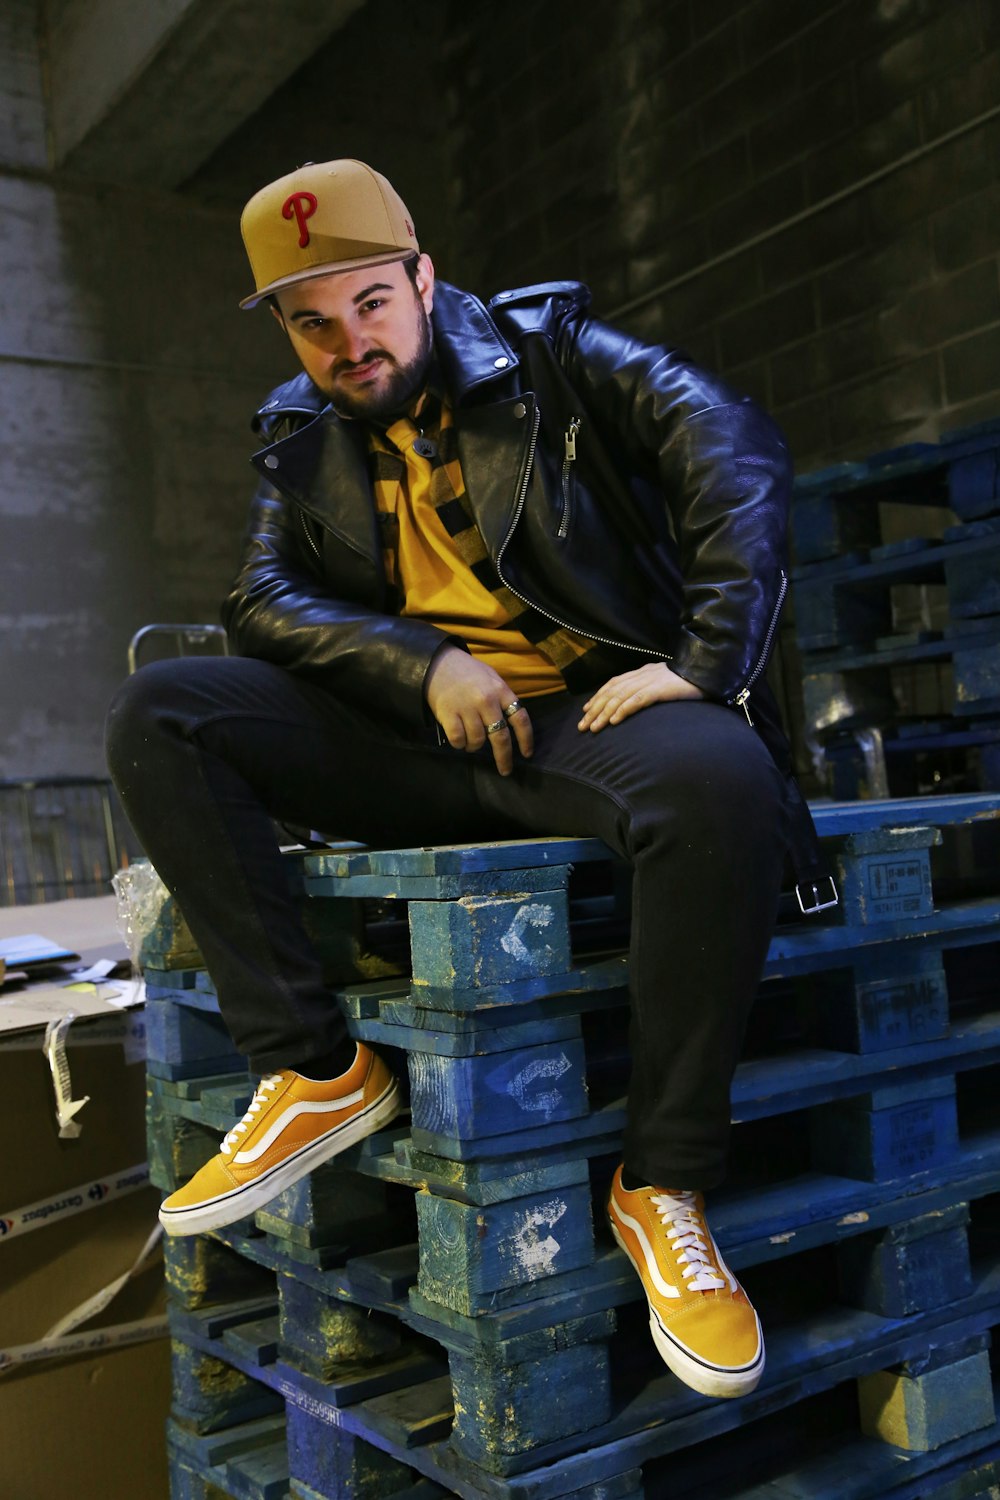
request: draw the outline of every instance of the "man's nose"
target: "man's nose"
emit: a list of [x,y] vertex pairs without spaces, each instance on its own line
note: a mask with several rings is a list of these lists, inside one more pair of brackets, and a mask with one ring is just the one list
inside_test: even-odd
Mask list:
[[341,325],[338,331],[335,353],[337,359],[353,364],[359,363],[370,348],[370,343],[362,330],[355,327]]

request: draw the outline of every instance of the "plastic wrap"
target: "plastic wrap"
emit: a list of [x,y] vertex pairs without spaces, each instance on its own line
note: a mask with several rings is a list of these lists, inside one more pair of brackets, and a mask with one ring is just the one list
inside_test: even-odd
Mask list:
[[149,860],[137,860],[113,876],[112,883],[116,898],[116,913],[118,929],[128,948],[133,969],[137,973],[141,966],[140,957],[144,946],[158,929],[164,904],[170,898],[167,889]]

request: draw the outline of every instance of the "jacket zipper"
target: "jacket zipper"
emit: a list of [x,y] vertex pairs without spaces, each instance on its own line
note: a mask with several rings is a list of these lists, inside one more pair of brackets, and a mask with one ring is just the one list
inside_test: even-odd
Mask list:
[[319,561],[322,562],[322,556],[319,547],[308,526],[305,514],[300,507],[298,511],[301,527],[305,537]]
[[[540,408],[535,404],[532,433],[523,476],[520,486],[514,517],[497,554],[496,563],[497,572],[502,582],[517,599],[563,628],[609,646],[634,651],[647,657],[652,654],[647,648],[601,636],[565,621],[539,606],[515,589],[504,576],[501,567],[504,553],[516,528],[523,508],[533,463],[540,423]],[[662,654],[665,661],[673,659],[669,654]]]
[[570,419],[569,425],[564,435],[564,458],[562,466],[562,512],[557,533],[559,538],[565,538],[568,533],[570,518],[570,495],[571,467],[576,459],[576,438],[581,426],[581,418],[575,416]]
[[748,707],[751,688],[763,671],[766,665],[777,626],[780,613],[787,590],[788,582],[786,573],[782,570],[778,597],[775,605],[761,652],[753,669],[742,690],[731,702],[742,708],[750,726],[755,727]]

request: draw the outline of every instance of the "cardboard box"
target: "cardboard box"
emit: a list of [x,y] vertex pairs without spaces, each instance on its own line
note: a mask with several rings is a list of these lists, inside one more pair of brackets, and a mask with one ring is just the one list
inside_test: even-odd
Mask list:
[[[0,1374],[0,1489],[23,1500],[126,1500],[165,1500],[168,1494],[164,1430],[170,1399],[169,1339],[161,1338],[141,1344],[27,1365]],[[0,1215],[146,1161],[143,1060],[128,1061],[122,1039],[90,1043],[87,1038],[108,1023],[80,1020],[70,1028],[68,1051],[74,1097],[91,1096],[77,1118],[83,1130],[76,1140],[59,1139],[52,1081],[39,1032],[0,1039],[0,1125],[6,1133],[0,1152]],[[59,1319],[131,1266],[155,1223],[159,1193],[147,1188],[101,1202],[70,1217],[46,1219],[37,1229],[0,1239],[0,1350],[39,1339]],[[108,1327],[161,1313],[164,1307],[162,1262],[158,1254],[86,1328]]]

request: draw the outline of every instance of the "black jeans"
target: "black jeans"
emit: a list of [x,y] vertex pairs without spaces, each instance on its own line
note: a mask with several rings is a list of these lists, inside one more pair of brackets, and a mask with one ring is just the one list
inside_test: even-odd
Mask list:
[[438,743],[434,729],[408,734],[336,699],[324,687],[254,658],[210,658],[149,664],[124,684],[109,711],[109,767],[137,834],[165,883],[178,899],[215,982],[224,1019],[238,1048],[262,1071],[305,1065],[342,1043],[344,1032],[292,897],[270,817],[386,847],[556,834],[596,836],[629,861],[634,871],[630,965],[632,1073],[625,1158],[632,1173],[663,1187],[708,1189],[725,1175],[731,1081],[774,922],[787,839],[783,778],[744,715],[706,701],[657,704],[596,734],[576,730],[583,696],[561,693],[528,701],[537,744],[531,761],[516,755],[511,777],[498,776],[488,748],[471,755]]

